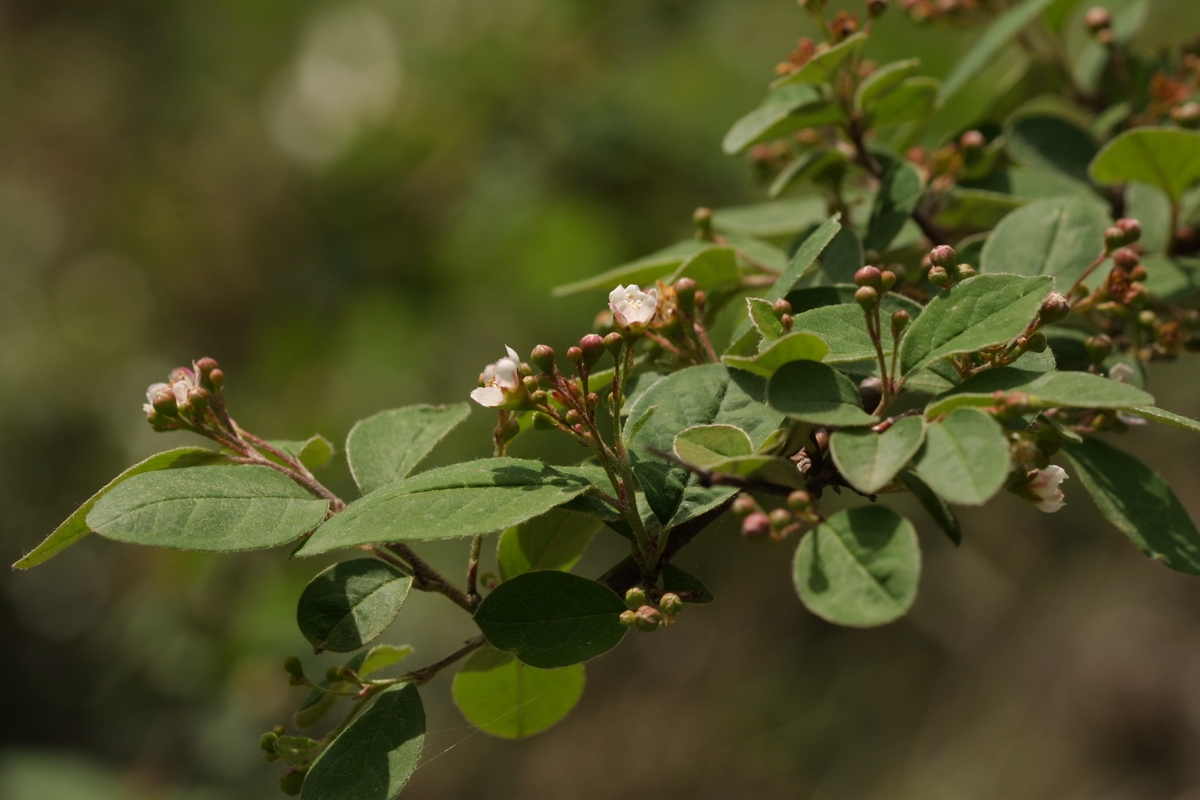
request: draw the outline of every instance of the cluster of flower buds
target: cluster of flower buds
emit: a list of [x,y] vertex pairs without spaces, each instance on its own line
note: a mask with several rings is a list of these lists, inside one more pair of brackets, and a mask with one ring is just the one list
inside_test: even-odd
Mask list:
[[147,389],[147,402],[143,406],[148,421],[156,431],[181,430],[194,430],[206,427],[211,421],[220,424],[213,411],[213,406],[222,404],[224,375],[217,362],[211,358],[201,358],[190,367],[180,367],[172,370],[166,383],[154,383]]
[[1033,504],[1037,509],[1046,513],[1055,513],[1066,504],[1060,485],[1069,477],[1062,467],[1050,464],[1050,459],[1061,447],[1062,435],[1057,428],[1043,420],[1039,420],[1026,430],[1009,432],[1010,452],[1014,466],[1014,471],[1007,485],[1009,491]]
[[1000,162],[1001,150],[999,141],[989,145],[986,135],[977,130],[969,130],[961,135],[957,141],[950,141],[942,147],[931,152],[920,146],[911,147],[906,153],[906,159],[922,172],[931,193],[935,196],[945,194],[962,180],[981,180],[991,174]]
[[810,38],[805,37],[799,40],[795,49],[789,56],[787,60],[778,64],[775,68],[776,74],[782,76],[794,74],[810,62],[813,57],[822,53],[829,49],[829,45],[825,43],[818,45]]
[[839,10],[829,24],[829,29],[831,36],[833,42],[838,43],[848,38],[858,32],[860,25],[857,14]]
[[744,537],[752,541],[781,541],[809,526],[821,521],[813,507],[811,494],[804,490],[794,490],[789,495],[785,506],[766,512],[751,495],[745,493],[739,494],[732,504],[731,510],[741,521],[741,532]]
[[1084,15],[1084,24],[1093,37],[1101,44],[1105,46],[1112,46],[1115,42],[1115,35],[1113,31],[1113,16],[1109,9],[1099,6],[1090,8]]
[[958,255],[954,248],[948,245],[941,245],[932,249],[925,260],[929,263],[927,280],[933,285],[941,289],[947,289],[960,282],[974,276],[977,271],[969,264],[959,263]]
[[[858,288],[855,293],[855,302],[867,313],[869,320],[880,306],[883,296],[894,288],[898,279],[895,272],[886,269],[882,270],[874,266],[864,266],[855,273],[854,281]],[[911,320],[910,312],[900,309],[892,313],[891,322],[893,341],[900,336]]]
[[643,632],[652,632],[674,623],[676,616],[683,610],[684,602],[681,596],[673,592],[665,592],[660,595],[656,605],[641,587],[633,587],[626,592],[625,602],[634,609],[621,612],[620,622],[627,627],[635,628]]

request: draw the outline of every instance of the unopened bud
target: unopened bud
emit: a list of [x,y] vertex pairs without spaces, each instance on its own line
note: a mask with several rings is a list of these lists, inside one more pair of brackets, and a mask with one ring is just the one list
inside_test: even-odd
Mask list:
[[1115,34],[1111,28],[1106,28],[1099,31],[1095,34],[1096,41],[1107,48],[1111,48],[1116,43]]
[[1131,244],[1139,240],[1142,235],[1142,228],[1139,220],[1132,218],[1123,218],[1117,220],[1114,224],[1115,227],[1125,233],[1128,239],[1124,244]]
[[961,282],[977,275],[976,271],[972,265],[963,263],[955,266],[955,274],[957,281]]
[[1026,349],[1035,353],[1042,353],[1046,351],[1048,347],[1048,338],[1040,331],[1029,336],[1026,343]]
[[289,674],[301,678],[305,677],[301,660],[296,656],[290,655],[285,657],[283,664],[283,669]]
[[210,389],[214,388],[212,384],[211,376],[214,370],[219,370],[219,363],[214,359],[210,357],[204,357],[194,362],[193,366],[197,377],[200,384]]
[[764,538],[769,535],[771,529],[770,520],[767,514],[760,511],[757,511],[744,518],[742,522],[742,535],[749,539],[756,540]]
[[616,356],[620,351],[624,340],[620,333],[612,332],[607,335],[602,339],[605,347],[612,355]]
[[1137,320],[1140,326],[1148,330],[1153,328],[1157,322],[1157,315],[1153,310],[1142,310],[1138,315]]
[[637,607],[645,605],[647,601],[647,597],[645,591],[639,587],[632,587],[625,593],[625,600],[627,604]]
[[1112,14],[1107,8],[1101,7],[1093,7],[1086,12],[1084,20],[1087,27],[1091,32],[1096,33],[1109,28],[1112,26]]
[[776,317],[780,317],[790,314],[792,310],[791,304],[785,299],[779,299],[773,303],[772,310]]
[[779,319],[782,327],[785,332],[789,332],[792,330],[794,323],[794,317],[790,314],[783,314]]
[[522,377],[522,382],[528,392],[532,393],[538,391],[539,391],[539,382],[535,377],[531,376]]
[[879,294],[877,290],[870,286],[863,286],[856,291],[854,296],[855,302],[861,306],[864,310],[868,311],[873,310],[879,299]]
[[1057,292],[1052,292],[1043,302],[1039,311],[1039,318],[1042,325],[1052,324],[1063,319],[1069,314],[1071,309],[1070,304],[1062,294]]
[[1102,363],[1111,353],[1114,347],[1113,341],[1108,335],[1101,334],[1087,338],[1085,341],[1085,347],[1093,363],[1098,364]]
[[569,409],[565,415],[565,420],[568,425],[574,427],[582,422],[582,416],[574,409]]
[[969,130],[960,137],[959,142],[960,148],[967,153],[972,153],[981,149],[986,146],[986,138],[979,130]]
[[1148,277],[1148,273],[1144,265],[1138,263],[1129,273],[1129,279],[1134,282],[1144,282]]
[[694,279],[685,277],[676,281],[673,285],[677,303],[679,308],[683,310],[686,314],[691,314],[695,306],[695,297],[697,289],[697,285]]
[[580,350],[582,351],[583,363],[586,368],[590,369],[596,365],[603,356],[605,352],[605,346],[602,338],[596,334],[588,334],[581,338],[579,345]]
[[273,752],[275,743],[279,737],[275,732],[269,731],[261,735],[259,741],[259,745],[261,749],[267,752]]
[[888,8],[888,0],[867,0],[867,13],[872,18],[876,18],[882,15]]
[[358,682],[359,679],[357,673],[353,670],[343,666],[335,666],[328,669],[326,673],[326,678],[330,683],[345,682]]
[[943,289],[947,288],[951,285],[952,281],[949,274],[946,269],[940,266],[932,266],[928,274],[928,279],[930,283],[939,288]]
[[209,386],[213,392],[219,393],[223,387],[224,379],[224,372],[220,369],[215,368],[209,373],[208,380]]
[[663,614],[657,609],[648,605],[643,605],[637,610],[636,615],[635,625],[640,631],[647,632],[651,632],[657,630],[661,625],[663,621]]
[[881,288],[882,278],[882,274],[880,270],[873,266],[864,266],[857,271],[854,276],[854,283],[860,287],[870,287],[878,290]]
[[291,796],[297,796],[301,793],[306,773],[306,768],[293,768],[286,771],[280,775],[280,787],[284,794]]
[[786,508],[778,508],[771,511],[768,516],[770,525],[774,530],[779,530],[791,524],[794,520],[794,516],[791,511]]
[[787,498],[787,506],[794,512],[798,514],[806,512],[811,506],[812,500],[811,496],[807,491],[798,489],[791,492]]
[[619,620],[620,624],[626,627],[634,627],[637,623],[638,617],[635,611],[630,610],[626,610],[619,615]]
[[740,494],[734,501],[731,507],[732,513],[739,518],[743,519],[753,513],[760,510],[757,502],[750,495],[744,494]]
[[188,402],[195,412],[202,414],[209,406],[210,393],[204,387],[200,386],[189,390],[188,395]]
[[178,408],[175,393],[168,388],[164,388],[157,392],[153,397],[152,404],[154,410],[158,413],[168,417],[174,417],[178,416]]
[[911,316],[907,310],[899,309],[892,314],[892,325],[893,337],[897,336],[906,329],[911,320]]
[[882,292],[889,292],[897,283],[897,275],[889,270],[885,270],[881,272],[881,284],[880,288]]
[[1127,247],[1123,247],[1113,252],[1112,257],[1115,265],[1121,269],[1127,271],[1131,270],[1140,263],[1140,257],[1135,251]]
[[550,346],[543,344],[538,344],[532,351],[530,357],[530,361],[540,370],[544,373],[552,373],[555,365],[555,351]]
[[868,377],[861,382],[858,387],[859,396],[864,408],[870,410],[877,409],[882,399],[883,387],[881,379],[874,377]]
[[929,254],[929,260],[931,265],[935,267],[940,267],[947,270],[958,264],[958,255],[954,248],[947,245],[941,245],[932,249]]
[[583,354],[581,348],[573,346],[568,348],[566,355],[569,361],[577,366],[582,362]]
[[663,613],[669,616],[674,616],[682,611],[684,604],[679,595],[671,592],[667,592],[660,597],[659,606]]

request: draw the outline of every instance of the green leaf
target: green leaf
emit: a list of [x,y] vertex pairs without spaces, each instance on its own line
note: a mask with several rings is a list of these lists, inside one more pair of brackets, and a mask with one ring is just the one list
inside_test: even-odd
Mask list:
[[1112,524],[1128,536],[1143,552],[1172,569],[1192,575],[1200,575],[1200,533],[1178,498],[1161,476],[1135,458],[1096,439],[1089,438],[1078,444],[1064,440],[1063,449],[1101,512]]
[[857,388],[849,379],[829,366],[811,361],[797,361],[785,365],[770,379],[767,390],[767,398],[770,405],[787,416],[811,423],[834,426],[874,425],[878,420],[863,409]]
[[510,653],[486,646],[470,657],[454,679],[452,692],[456,704],[466,719],[477,728],[500,738],[517,739],[532,736],[556,724],[572,710],[582,696],[585,682],[585,669],[583,663],[552,669],[540,669],[522,663]]
[[794,73],[781,77],[772,83],[772,88],[802,84],[816,84],[829,83],[843,63],[859,52],[868,40],[865,33],[857,33],[815,55],[804,66]]
[[[855,303],[820,307],[794,316],[792,336],[805,332],[815,334],[825,342],[829,350],[823,361],[827,364],[847,364],[876,359],[875,348],[867,330],[863,310]],[[882,344],[885,355],[890,355],[893,345],[890,325],[885,325],[882,334]]]
[[12,566],[17,569],[27,569],[45,562],[89,534],[92,530],[87,523],[87,516],[99,500],[116,486],[137,475],[159,470],[190,467],[227,461],[226,457],[212,450],[196,447],[183,447],[156,454],[125,470],[90,498],[39,545]]
[[750,321],[762,337],[763,342],[759,349],[780,338],[785,334],[781,320],[776,315],[773,309],[773,304],[760,298],[747,297],[748,314]]
[[1200,421],[1185,417],[1151,405],[1142,405],[1122,409],[1127,413],[1174,427],[1200,433]]
[[925,434],[925,421],[920,416],[900,418],[882,434],[866,429],[846,429],[835,431],[830,439],[830,452],[840,472],[855,488],[867,494],[873,494],[888,485],[921,448]]
[[447,434],[467,418],[471,410],[468,403],[449,406],[415,405],[381,412],[356,423],[349,433],[346,444],[347,458],[351,471],[360,490],[365,494],[407,477]]
[[908,520],[882,506],[866,506],[839,512],[804,537],[795,553],[793,578],[800,598],[813,613],[832,623],[856,627],[868,627],[886,624],[902,617],[915,601],[921,569],[921,553],[914,528]]
[[715,598],[703,583],[696,577],[671,563],[667,563],[662,570],[663,591],[677,593],[685,603],[704,604],[711,603]]
[[1104,233],[1111,223],[1108,216],[1093,203],[1070,196],[1032,202],[1012,212],[997,226],[983,247],[981,271],[991,273],[1013,273],[1021,275],[1049,275],[1054,277],[1064,292],[1078,279],[1104,250]]
[[490,644],[499,649],[512,653],[525,664],[545,669],[568,666],[595,658],[616,646],[627,630],[619,621],[620,613],[626,610],[625,603],[609,587],[572,574],[556,571],[528,572],[502,583],[483,600],[475,614],[475,620]]
[[921,65],[920,59],[915,58],[891,63],[877,69],[860,83],[855,98],[855,107],[859,112],[869,111],[876,100],[896,88],[906,79],[914,75]]
[[909,469],[900,471],[899,478],[916,498],[934,521],[947,535],[956,546],[961,545],[963,536],[960,523],[950,506]]
[[692,238],[682,241],[644,257],[621,265],[596,276],[573,283],[556,287],[552,292],[552,296],[559,297],[586,291],[598,290],[609,291],[620,284],[652,285],[657,279],[664,278],[674,272],[689,258],[698,252],[709,247],[709,243]]
[[274,743],[274,752],[284,761],[290,765],[300,765],[306,762],[317,745],[316,741],[308,737],[292,736],[285,735],[278,738]]
[[952,412],[943,419],[928,426],[925,443],[915,462],[915,474],[940,496],[949,502],[961,505],[982,505],[1002,488],[1010,468],[1009,446],[1001,427],[991,416],[974,408],[961,408]]
[[885,128],[923,120],[933,113],[938,107],[941,82],[933,78],[925,77],[916,77],[904,80],[895,88],[877,99],[869,113],[869,117],[874,127]]
[[[834,215],[823,223],[801,243],[792,257],[786,270],[778,277],[765,296],[765,302],[772,303],[783,298],[807,275],[819,268],[818,257],[834,239],[842,228],[839,215]],[[752,322],[748,319],[742,321],[731,338],[732,342],[737,342],[750,331]]]
[[767,379],[786,363],[799,360],[821,361],[829,352],[829,348],[819,336],[806,332],[794,332],[774,341],[754,357],[746,357],[726,355],[721,358],[726,365],[734,368],[748,371]]
[[[297,459],[310,471],[319,469],[327,465],[332,459],[336,451],[334,445],[326,438],[318,434],[304,440],[278,440],[270,442],[274,447]],[[270,453],[263,452],[266,457],[276,460]]]
[[425,712],[416,687],[411,684],[401,684],[385,689],[371,707],[349,725],[313,763],[304,782],[301,800],[392,800],[400,791],[418,765],[425,734]]
[[696,253],[681,265],[679,269],[668,278],[667,282],[671,283],[685,277],[695,280],[698,288],[707,291],[716,286],[738,281],[741,275],[735,250],[729,247],[710,247]]
[[382,644],[375,646],[368,652],[360,667],[356,670],[359,676],[364,678],[394,665],[411,655],[415,650],[409,645],[397,646]]
[[502,579],[507,580],[527,572],[546,570],[568,571],[575,565],[603,523],[591,516],[562,509],[553,510],[504,531],[497,544],[497,558]]
[[995,404],[994,393],[1020,393],[1028,396],[1027,404],[1032,408],[1120,408],[1148,405],[1154,402],[1150,395],[1133,386],[1096,375],[1082,372],[1034,372],[1011,367],[1003,367],[985,371],[974,376],[956,388],[934,399],[926,408],[926,416],[932,418],[965,406],[987,407]]
[[[814,309],[840,305],[859,308],[853,299],[858,287],[851,283],[808,287],[795,290],[789,293],[786,298],[793,308],[793,317]],[[923,310],[923,306],[911,299],[895,292],[889,292],[881,298],[882,311],[889,316],[897,310],[906,310],[914,320]],[[859,321],[863,317],[860,308]]]
[[1160,189],[1152,185],[1133,181],[1127,186],[1125,211],[1126,215],[1139,221],[1142,227],[1142,236],[1139,240],[1140,246],[1145,248],[1148,253],[1159,254],[1166,252],[1173,239],[1172,224],[1172,205],[1169,197]]
[[[853,284],[854,275],[865,263],[865,255],[862,239],[851,227],[842,227],[830,242],[821,255],[819,269],[815,267],[807,271],[801,283],[811,287],[844,284]],[[799,313],[800,309],[795,309],[792,313]],[[789,294],[795,294],[794,288]]]
[[101,497],[87,516],[87,524],[98,534],[117,541],[188,550],[231,551],[270,548],[293,540],[319,525],[326,515],[329,501],[315,498],[283,474],[264,466],[201,466],[144,473],[131,477]]
[[809,226],[825,220],[827,216],[827,205],[824,199],[814,194],[763,203],[719,209],[713,212],[712,223],[715,230],[723,234],[767,238],[795,236]]
[[1017,161],[1035,169],[1047,169],[1057,171],[1085,184],[1090,182],[1088,167],[1098,152],[1098,148],[1091,134],[1061,116],[1053,115],[1036,115],[1022,118],[1007,127],[1007,151]]
[[723,151],[728,155],[736,155],[754,144],[775,139],[802,128],[839,122],[844,116],[842,109],[826,97],[825,93],[809,85],[798,84],[772,90],[760,106],[738,120],[726,135],[722,143]]
[[689,472],[655,455],[652,450],[672,453],[676,435],[695,425],[728,424],[745,430],[756,447],[783,422],[783,416],[764,405],[765,380],[743,371],[729,369],[720,363],[678,370],[652,386],[632,406],[628,424],[633,428],[654,406],[659,408],[632,440],[630,451],[635,473],[657,518],[665,525],[677,525],[719,504],[734,491],[728,487],[702,487]]
[[901,373],[908,375],[942,358],[959,353],[972,352],[1009,341],[1022,333],[1037,314],[1042,302],[1052,290],[1053,280],[1046,276],[1028,277],[1004,274],[985,274],[970,278],[942,292],[929,303],[922,315],[915,320],[903,338],[900,355]]
[[589,481],[567,469],[557,469],[537,461],[494,457],[431,470],[378,489],[354,502],[315,532],[296,553],[307,557],[340,548],[372,543],[454,538],[479,535],[501,530],[536,517],[588,490]]
[[397,615],[411,587],[412,579],[386,563],[372,558],[363,558],[340,562],[319,573],[303,591],[298,601],[297,620],[301,632],[318,653],[324,651],[347,652],[359,649],[383,633]]
[[992,63],[997,55],[1026,27],[1056,0],[1025,0],[1001,15],[992,22],[945,79],[941,91],[942,103],[953,96]]
[[1090,174],[1100,184],[1140,182],[1158,186],[1177,203],[1188,188],[1200,181],[1200,133],[1186,130],[1169,128],[1137,128],[1119,135],[1105,146],[1091,164]]
[[676,436],[674,443],[674,452],[677,457],[690,464],[701,467],[707,467],[731,458],[753,455],[754,447],[747,433],[734,425],[720,424],[718,425],[699,425],[686,429]]
[[712,464],[708,469],[712,473],[753,479],[760,482],[795,488],[805,488],[803,477],[793,462],[784,457],[762,454],[734,457]]
[[777,198],[793,185],[817,182],[823,183],[834,182],[848,169],[850,162],[844,153],[833,148],[810,151],[801,155],[777,175],[768,190],[768,195],[773,198]]
[[873,206],[864,245],[868,249],[883,253],[908,220],[920,201],[924,187],[921,176],[909,162],[899,162],[885,173]]

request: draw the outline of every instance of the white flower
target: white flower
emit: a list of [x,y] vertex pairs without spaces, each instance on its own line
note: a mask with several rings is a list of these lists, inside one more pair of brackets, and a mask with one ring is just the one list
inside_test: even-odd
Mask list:
[[486,367],[480,377],[480,387],[471,392],[470,397],[481,405],[487,407],[506,409],[520,408],[526,403],[527,396],[519,369],[520,360],[518,354],[510,347],[506,346],[507,356]]
[[625,332],[635,333],[643,331],[654,318],[658,303],[657,289],[652,288],[645,292],[635,285],[624,286],[620,285],[609,294],[609,306],[613,314],[614,322],[619,329]]
[[155,398],[161,391],[169,388],[168,384],[159,382],[152,384],[148,387],[146,395],[148,402],[142,406],[145,413],[149,414],[154,411],[153,405]]
[[1055,513],[1065,505],[1064,495],[1060,487],[1061,483],[1069,477],[1064,469],[1056,465],[1052,465],[1043,470],[1037,470],[1032,473],[1027,486],[1031,493],[1039,499],[1034,505],[1040,510],[1047,513]]
[[1133,369],[1128,363],[1120,362],[1111,367],[1108,372],[1108,378],[1121,383],[1132,384],[1135,374]]

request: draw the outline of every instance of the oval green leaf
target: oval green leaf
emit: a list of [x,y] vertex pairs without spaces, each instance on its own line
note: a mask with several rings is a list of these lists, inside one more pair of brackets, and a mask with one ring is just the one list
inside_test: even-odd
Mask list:
[[866,506],[839,512],[804,537],[795,553],[793,577],[798,594],[808,609],[831,623],[856,627],[868,627],[886,624],[903,616],[915,601],[921,568],[921,553],[914,528],[908,520],[883,506]]
[[27,569],[45,562],[90,533],[91,529],[86,521],[88,515],[99,499],[121,483],[137,475],[158,470],[191,467],[225,461],[226,457],[210,449],[194,447],[183,447],[156,454],[125,470],[90,498],[37,547],[12,566],[17,569]]
[[1091,164],[1090,173],[1099,184],[1110,184],[1140,182],[1157,186],[1178,202],[1188,188],[1200,181],[1200,133],[1174,128],[1138,128],[1119,135],[1105,146]]
[[1153,396],[1133,386],[1096,375],[1082,372],[1034,372],[1011,367],[1004,367],[979,373],[954,389],[934,399],[926,408],[926,416],[932,418],[949,412],[958,407],[971,406],[984,407],[994,405],[994,392],[1026,394],[1031,408],[1120,408],[1153,404]]
[[352,474],[360,490],[365,494],[407,477],[446,435],[466,419],[470,412],[469,404],[462,403],[450,406],[415,405],[381,412],[358,422],[351,430],[346,442],[347,458]]
[[369,558],[343,561],[328,568],[313,578],[300,595],[297,610],[297,621],[301,632],[318,653],[322,651],[347,652],[361,648],[379,636],[396,617],[411,587],[412,579],[384,562]]
[[872,124],[878,128],[885,128],[925,119],[937,109],[942,82],[925,76],[905,79],[895,88],[877,99],[869,113]]
[[927,427],[925,443],[915,462],[915,471],[918,477],[940,496],[949,502],[961,505],[982,505],[1002,488],[1010,468],[1009,446],[1001,427],[991,416],[974,408],[960,408]]
[[454,679],[452,691],[456,705],[471,724],[488,733],[501,738],[518,739],[535,735],[556,724],[572,710],[582,696],[585,682],[585,668],[582,663],[553,669],[542,669],[524,664],[511,654],[486,645],[470,657]]
[[507,529],[500,536],[497,546],[497,558],[502,579],[507,580],[523,573],[543,570],[569,571],[579,560],[590,542],[603,524],[593,516],[561,509],[553,509],[547,513]]
[[728,459],[752,455],[756,451],[748,434],[736,426],[725,424],[694,426],[683,431],[675,438],[674,451],[676,456],[687,463],[700,467],[707,467]]
[[535,461],[495,457],[431,470],[385,486],[358,500],[317,530],[296,553],[305,556],[368,543],[456,538],[484,534],[509,527],[542,514],[587,491],[590,484],[583,477]]
[[913,165],[906,161],[900,161],[885,173],[874,202],[868,227],[863,243],[867,249],[884,252],[907,222],[921,199],[924,183],[920,174]]
[[264,466],[204,466],[144,473],[126,480],[101,497],[87,516],[87,524],[98,534],[117,541],[188,550],[211,551],[234,551],[269,548],[292,541],[322,523],[328,508],[328,501],[314,497],[278,471]]
[[790,333],[769,343],[767,347],[753,357],[727,355],[722,357],[722,361],[728,366],[750,372],[767,379],[786,363],[799,360],[820,361],[829,353],[829,346],[816,334],[798,331]]
[[1104,233],[1110,222],[1109,218],[1095,203],[1077,197],[1060,197],[1032,202],[1014,211],[1002,220],[984,244],[980,266],[983,272],[1054,276],[1064,291],[1074,283],[1104,250]]
[[946,78],[941,90],[941,98],[944,103],[993,63],[997,55],[1027,26],[1034,22],[1042,12],[1057,0],[1026,0],[1002,14],[991,23]]
[[392,800],[405,785],[418,764],[425,734],[425,711],[416,687],[410,683],[385,688],[371,707],[347,727],[314,762],[305,779],[301,796],[303,800]]
[[585,291],[600,290],[607,292],[619,284],[632,284],[645,286],[671,274],[693,255],[710,246],[709,243],[692,238],[682,241],[651,254],[611,269],[601,274],[570,284],[557,287],[552,291],[553,296],[560,297]]
[[556,571],[537,571],[523,574],[502,583],[483,600],[475,614],[475,620],[490,644],[499,649],[512,653],[525,664],[546,669],[568,666],[595,658],[616,646],[627,630],[619,621],[620,613],[626,610],[626,604],[611,589],[599,583],[568,573]]
[[858,111],[869,111],[877,99],[894,89],[902,82],[916,73],[920,66],[920,59],[915,58],[891,63],[879,68],[861,82],[855,96],[855,106]]
[[1135,458],[1097,439],[1089,438],[1080,443],[1063,442],[1063,449],[1092,498],[1106,519],[1125,534],[1147,555],[1162,562],[1171,569],[1191,575],[1200,575],[1200,532],[1175,493],[1161,476]]
[[830,450],[835,463],[842,474],[856,489],[868,494],[873,494],[888,485],[921,448],[925,434],[924,418],[913,416],[899,419],[882,434],[868,429],[847,429],[835,431],[830,439]]
[[844,113],[838,105],[829,101],[821,91],[809,85],[797,84],[773,90],[758,107],[737,121],[725,136],[722,145],[724,152],[729,155],[734,155],[757,143],[778,138],[801,128],[838,122],[844,117]]
[[1090,182],[1088,167],[1099,150],[1091,134],[1061,116],[1051,115],[1024,116],[1007,127],[1007,152],[1019,162],[1031,168],[1056,171],[1085,184]]
[[769,380],[767,398],[770,405],[787,416],[811,423],[834,426],[855,426],[876,424],[878,420],[863,409],[857,388],[849,379],[829,366],[812,361],[797,361],[785,365]]
[[913,323],[903,338],[900,355],[901,371],[906,376],[946,356],[975,351],[1009,341],[1022,333],[1037,314],[1042,302],[1052,289],[1054,280],[1047,276],[1028,277],[1004,274],[984,274],[969,279],[941,293],[930,302],[923,313]]

